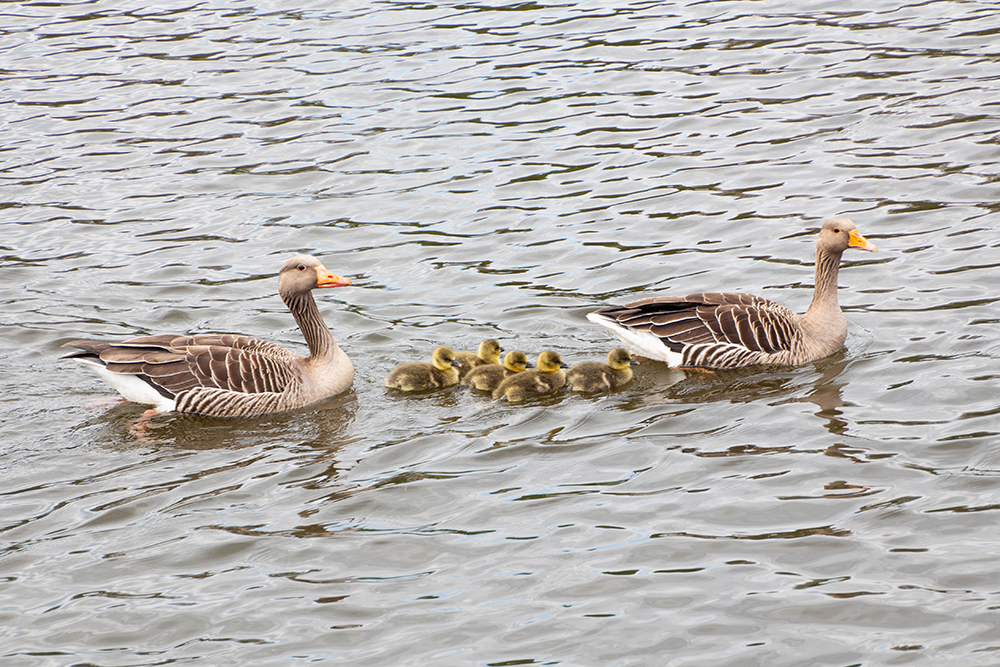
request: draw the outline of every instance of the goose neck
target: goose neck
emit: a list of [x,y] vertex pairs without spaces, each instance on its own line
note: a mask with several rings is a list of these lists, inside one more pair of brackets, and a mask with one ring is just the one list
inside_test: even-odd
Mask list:
[[283,300],[295,319],[309,348],[311,359],[332,355],[336,345],[332,335],[324,321],[311,292],[300,294],[283,295]]
[[812,302],[805,316],[815,318],[819,318],[834,312],[840,312],[838,300],[838,276],[841,257],[841,252],[831,252],[822,248],[817,248],[815,268],[814,294]]

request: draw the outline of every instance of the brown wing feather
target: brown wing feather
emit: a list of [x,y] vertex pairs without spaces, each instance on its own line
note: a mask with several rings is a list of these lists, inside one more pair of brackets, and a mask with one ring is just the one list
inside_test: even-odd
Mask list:
[[153,386],[164,396],[173,397],[182,392],[201,387],[252,394],[265,393],[279,393],[298,376],[295,361],[301,357],[276,344],[249,337],[226,334],[213,335],[178,336],[165,334],[139,337],[118,343],[82,340],[69,342],[66,346],[79,348],[66,357],[90,357],[101,360],[110,371],[136,375]]
[[614,319],[622,326],[651,332],[673,351],[680,351],[687,346],[721,343],[741,346],[749,350],[770,353],[791,349],[798,335],[793,320],[795,316],[791,311],[777,303],[749,294],[712,292],[691,294],[684,297],[651,297],[620,306],[605,307],[597,312]]
[[186,359],[193,374],[197,379],[200,386],[246,393],[280,393],[296,377],[295,362],[299,357],[282,347],[275,344],[248,337],[227,335],[223,336],[194,336],[184,338]]

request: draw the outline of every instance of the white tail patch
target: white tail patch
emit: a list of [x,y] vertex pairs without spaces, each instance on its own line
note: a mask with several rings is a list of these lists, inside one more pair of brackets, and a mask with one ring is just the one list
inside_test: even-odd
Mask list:
[[626,348],[631,354],[665,362],[671,367],[679,367],[682,363],[682,354],[671,350],[664,344],[660,338],[647,331],[635,330],[621,325],[615,320],[602,315],[596,312],[592,312],[586,315],[589,320],[606,328],[617,338],[622,341]]
[[165,397],[143,380],[132,374],[116,373],[109,370],[101,363],[92,360],[82,359],[75,359],[91,369],[101,378],[113,387],[121,396],[130,401],[140,404],[153,406],[159,412],[174,411],[175,401]]

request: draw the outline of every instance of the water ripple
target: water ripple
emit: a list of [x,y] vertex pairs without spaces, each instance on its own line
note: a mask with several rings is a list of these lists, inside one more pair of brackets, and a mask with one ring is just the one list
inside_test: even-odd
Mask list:
[[[338,5],[31,3],[8,7],[0,34],[7,94],[1,105],[0,287],[4,490],[0,656],[21,665],[200,662],[278,665],[301,659],[360,665],[568,663],[581,665],[863,663],[993,664],[996,544],[990,539],[998,476],[995,307],[997,188],[995,8],[987,3],[940,0],[836,8],[826,3],[428,4],[396,0]],[[384,373],[443,342],[468,350],[488,336],[531,354],[554,348],[570,363],[602,357],[613,342],[583,318],[595,306],[655,291],[748,290],[804,311],[811,295],[814,237],[822,219],[847,214],[881,247],[877,256],[844,258],[840,293],[851,331],[845,351],[802,368],[693,375],[643,363],[629,387],[601,396],[558,395],[524,406],[501,405],[458,389],[408,398],[383,391]],[[358,368],[353,390],[314,409],[242,422],[163,416],[136,430],[141,406],[101,404],[111,391],[57,359],[64,341],[174,331],[245,331],[302,350],[301,337],[276,293],[275,269],[294,252],[313,252],[355,287],[319,298],[320,308]]]

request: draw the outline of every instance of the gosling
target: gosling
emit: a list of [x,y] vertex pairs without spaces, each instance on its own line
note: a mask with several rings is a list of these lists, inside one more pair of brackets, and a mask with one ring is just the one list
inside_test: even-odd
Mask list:
[[461,380],[462,384],[468,385],[479,391],[493,392],[505,378],[523,371],[531,366],[525,354],[519,351],[510,351],[505,355],[503,364],[493,364],[481,365],[474,368]]
[[557,353],[552,351],[544,351],[539,356],[537,362],[537,368],[518,373],[506,378],[494,391],[493,398],[498,399],[506,398],[510,402],[517,402],[554,392],[562,388],[566,381],[566,376],[562,369],[566,367]]
[[455,357],[460,365],[459,373],[462,378],[469,373],[473,368],[484,365],[495,364],[500,364],[500,356],[502,349],[498,341],[494,339],[488,339],[481,342],[476,353],[465,351],[459,351],[455,353]]
[[607,391],[626,384],[631,381],[633,374],[630,366],[637,364],[626,350],[621,348],[615,348],[608,353],[606,363],[591,361],[583,362],[572,367],[566,374],[567,384],[572,391],[583,392],[590,392]]
[[384,383],[386,387],[407,391],[419,391],[435,389],[446,387],[456,384],[459,380],[458,363],[455,359],[455,354],[449,347],[441,346],[434,350],[431,363],[424,363],[418,362],[402,364],[393,369],[386,378]]

